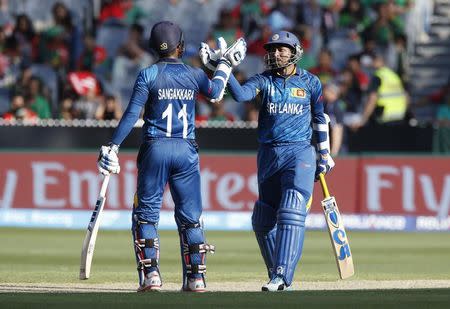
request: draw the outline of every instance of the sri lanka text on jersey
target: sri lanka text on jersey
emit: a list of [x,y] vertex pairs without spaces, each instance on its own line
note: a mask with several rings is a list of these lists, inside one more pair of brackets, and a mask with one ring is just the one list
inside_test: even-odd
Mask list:
[[269,114],[299,114],[303,114],[303,105],[301,104],[287,103],[268,103],[267,107],[268,109]]

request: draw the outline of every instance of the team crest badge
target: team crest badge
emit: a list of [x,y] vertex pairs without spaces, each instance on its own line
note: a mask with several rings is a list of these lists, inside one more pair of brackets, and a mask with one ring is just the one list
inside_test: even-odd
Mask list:
[[160,45],[160,50],[167,50],[168,48],[168,44],[165,42]]
[[301,98],[305,98],[306,96],[306,94],[305,89],[301,88],[291,88],[291,96],[294,97]]
[[272,40],[275,41],[279,39],[280,38],[278,34],[274,34],[272,37]]

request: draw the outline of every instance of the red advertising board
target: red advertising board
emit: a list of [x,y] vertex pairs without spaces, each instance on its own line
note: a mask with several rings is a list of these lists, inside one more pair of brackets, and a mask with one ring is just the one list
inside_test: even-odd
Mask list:
[[397,156],[393,157],[361,157],[360,171],[362,183],[361,190],[361,213],[383,213],[413,215],[437,215],[442,218],[448,216],[450,204],[450,157],[404,157]]
[[[419,157],[381,156],[379,157],[359,157],[337,158],[335,168],[327,178],[330,191],[336,198],[342,213],[397,214],[410,215],[447,216],[450,206],[450,157]],[[67,210],[84,210],[91,209],[99,191],[101,180],[96,167],[96,153],[21,153],[5,152],[0,154],[0,208],[21,208]],[[205,210],[216,211],[250,211],[258,195],[256,172],[256,155],[213,155],[203,154],[201,158],[201,173],[203,205]],[[106,208],[118,210],[131,209],[133,197],[136,187],[136,179],[135,154],[121,153],[120,157],[122,170],[120,174],[111,177]],[[322,194],[318,183],[315,184],[312,212],[321,212],[319,207]],[[167,191],[164,200],[163,209],[173,209],[173,204]]]

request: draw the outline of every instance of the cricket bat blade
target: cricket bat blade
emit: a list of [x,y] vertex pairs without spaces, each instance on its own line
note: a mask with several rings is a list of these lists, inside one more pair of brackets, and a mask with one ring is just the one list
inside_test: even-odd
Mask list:
[[324,212],[327,225],[337,265],[341,279],[345,279],[354,275],[354,271],[353,260],[347,236],[337,204],[335,199],[332,195],[322,200],[321,204]]
[[96,204],[89,223],[87,229],[85,237],[82,246],[80,268],[79,279],[84,280],[89,278],[91,269],[92,262],[98,230],[100,225],[102,214],[106,199],[105,195],[107,186],[109,181],[109,175],[104,177],[104,178],[98,199],[97,198]]

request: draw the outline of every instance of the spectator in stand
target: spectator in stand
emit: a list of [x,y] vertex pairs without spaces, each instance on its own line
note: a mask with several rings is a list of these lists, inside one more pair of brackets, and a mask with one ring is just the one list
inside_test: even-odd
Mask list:
[[[132,90],[134,78],[139,74],[139,71],[152,64],[155,60],[146,50],[146,45],[144,42],[143,34],[144,30],[142,26],[134,23],[129,29],[129,35],[127,40],[119,47],[117,56],[114,60],[111,79],[112,85],[118,92],[119,97],[119,101],[125,104],[129,101],[131,94],[127,89]],[[127,106],[123,106],[124,109]]]
[[14,94],[15,93],[25,93],[28,91],[33,74],[31,67],[31,63],[27,61],[23,61],[20,66],[20,73],[13,87]]
[[0,33],[0,88],[11,89],[15,84],[20,73],[20,67],[22,62],[22,58],[20,53],[19,46],[17,39],[13,36],[7,36],[4,28]]
[[38,119],[37,115],[32,110],[27,107],[26,108],[24,96],[21,94],[15,94],[12,98],[10,110],[7,113],[3,114],[2,118],[6,120],[13,120],[34,121]]
[[415,106],[419,107],[423,107],[427,106],[434,110],[435,110],[435,117],[432,122],[438,127],[446,126],[447,118],[447,112],[449,108],[447,104],[450,100],[450,76],[449,76],[446,83],[442,87],[428,95],[417,98],[416,97]]
[[101,6],[100,15],[98,21],[102,23],[109,19],[113,19],[130,25],[139,22],[141,18],[148,16],[140,7],[135,4],[133,0],[103,0]]
[[92,72],[96,63],[96,46],[95,37],[89,34],[87,34],[84,38],[84,48],[77,62],[76,69],[78,71],[88,71]]
[[36,51],[37,37],[35,32],[33,26],[31,19],[25,14],[19,14],[16,18],[16,23],[14,28],[13,35],[17,40],[22,58],[30,61],[36,57]]
[[436,115],[436,123],[438,127],[450,127],[450,94],[447,94],[446,98],[445,96],[445,101],[439,106]]
[[301,59],[299,61],[297,65],[304,69],[309,70],[317,65],[316,55],[312,49],[314,44],[315,38],[313,37],[313,33],[310,26],[304,25],[305,24],[301,24],[296,27],[294,34],[298,37],[301,38],[301,42],[304,52]]
[[3,51],[5,47],[7,35],[6,33],[5,26],[0,24],[0,52],[4,52]]
[[94,89],[88,89],[85,95],[81,95],[74,103],[76,114],[80,119],[95,119],[95,115],[98,107],[102,99],[101,95],[97,95]]
[[270,26],[273,32],[276,32],[280,30],[287,29],[292,29],[294,28],[298,12],[297,11],[297,3],[292,0],[277,0],[276,3],[268,17],[267,22]]
[[348,58],[347,66],[348,68],[351,72],[355,81],[358,83],[358,88],[359,88],[361,92],[367,90],[369,83],[369,77],[363,70],[360,62],[359,55],[353,55]]
[[72,70],[75,68],[77,61],[81,54],[82,50],[82,37],[81,30],[78,26],[73,19],[72,15],[67,7],[64,3],[60,2],[56,2],[52,8],[53,22],[54,20],[54,27],[61,27],[63,32],[61,33],[61,37],[66,45],[68,54],[68,70]]
[[121,105],[117,100],[115,96],[109,95],[104,98],[106,99],[101,101],[96,111],[95,118],[98,120],[120,120],[120,119],[122,115],[122,110]]
[[344,104],[340,97],[340,90],[338,85],[332,82],[330,82],[325,85],[323,95],[325,104],[324,109],[325,113],[329,115],[330,121],[330,142],[331,154],[333,157],[338,155],[343,149],[344,133],[344,126],[343,122],[344,110]]
[[408,66],[407,43],[407,37],[403,34],[399,34],[395,39],[395,51],[396,55],[395,64],[393,68],[395,72],[399,75],[406,89],[409,89],[408,69],[409,65]]
[[437,109],[436,116],[434,123],[435,127],[433,139],[433,151],[437,153],[450,153],[450,76],[447,82],[441,90],[434,95],[435,100],[439,98],[439,105]]
[[37,115],[41,119],[47,119],[52,117],[51,109],[49,102],[46,98],[46,96],[44,93],[44,88],[41,80],[37,77],[32,77],[30,80],[28,92],[26,96],[26,100],[27,104]]
[[378,49],[380,49],[386,59],[390,59],[391,48],[395,38],[400,35],[404,35],[404,31],[402,22],[396,15],[394,10],[392,4],[385,2],[381,2],[375,5],[377,16],[376,20],[371,23],[364,31],[363,36],[365,39],[369,38],[374,40]]
[[257,31],[261,28],[265,26],[264,20],[265,16],[269,13],[269,8],[265,2],[261,0],[242,0],[233,8],[230,15],[239,20],[240,20],[240,26],[244,33],[247,40],[251,40],[258,36]]
[[[272,34],[272,31],[269,25],[266,24],[261,26],[261,30],[259,35],[255,40],[251,41],[249,41],[247,52],[249,54],[255,55],[263,57],[266,53],[266,52],[263,45],[267,42]],[[214,45],[210,45],[208,46],[212,46]]]
[[450,88],[448,85],[447,87],[447,93],[444,98],[444,101],[442,102],[438,108],[436,116],[436,125],[439,127],[450,127]]
[[43,63],[47,65],[52,67],[55,71],[59,73],[59,77],[63,78],[68,71],[69,59],[69,47],[67,42],[65,33],[64,29],[60,26],[55,26],[50,28],[41,34],[38,46],[38,57],[37,62]]
[[344,111],[345,109],[344,118],[344,122],[346,126],[351,126],[355,123],[358,123],[360,120],[363,107],[363,93],[355,76],[349,68],[345,68],[339,75],[337,79],[338,80],[340,97],[344,104]]
[[322,84],[325,84],[334,79],[337,73],[333,68],[332,66],[333,64],[333,60],[331,51],[325,48],[323,49],[322,49],[319,55],[319,61],[318,66],[315,67],[310,69],[310,72],[315,75],[319,78]]
[[[319,4],[319,0],[306,0],[308,1],[303,1],[301,6],[299,7],[297,20],[299,25],[305,25],[306,30],[301,30],[308,36],[309,46],[305,50],[304,41],[306,37],[299,32],[295,33],[300,35],[301,40],[305,53],[303,57],[308,56],[312,58],[316,58],[319,53],[321,49],[323,44],[322,35],[322,21],[323,9]],[[299,64],[302,68],[308,69],[307,67],[303,66],[303,62]]]
[[152,60],[150,56],[147,52],[145,42],[143,37],[144,29],[141,25],[137,24],[130,25],[129,35],[127,41],[119,47],[118,54],[120,56],[122,56],[130,60],[135,64],[139,64],[141,68],[143,68],[151,64]]
[[214,26],[214,27],[209,37],[210,37],[214,40],[220,37],[224,38],[228,45],[230,45],[234,42],[239,38],[244,36],[243,32],[239,26],[239,20],[233,17],[230,11],[224,9],[220,11],[218,24]]
[[352,129],[357,130],[369,122],[387,125],[395,125],[403,123],[405,118],[408,104],[408,97],[405,91],[401,80],[397,74],[386,66],[383,56],[381,53],[374,54],[373,65],[375,72],[369,86],[367,100],[360,120],[352,125]]
[[75,101],[78,99],[79,95],[75,90],[70,82],[66,82],[63,87],[61,95],[61,99],[59,103],[59,119],[66,120],[78,119],[82,117],[80,117],[80,113],[75,107]]
[[339,27],[343,28],[356,30],[360,35],[366,27],[370,24],[371,20],[365,7],[362,5],[360,0],[348,0],[342,11],[340,12],[339,17]]
[[333,0],[329,1],[322,1],[321,4],[323,8],[322,15],[322,22],[321,26],[323,41],[325,46],[327,45],[331,37],[338,28],[339,17],[339,13],[342,8],[343,2],[341,1],[336,1]]
[[363,50],[356,55],[359,57],[359,61],[361,65],[361,69],[370,77],[373,73],[373,65],[372,67],[373,56],[377,51],[377,47],[376,43],[374,39],[370,37],[363,37]]
[[74,104],[74,100],[71,96],[67,96],[62,100],[60,108],[60,113],[59,118],[62,120],[71,120],[75,119],[80,118],[76,109],[75,108]]

